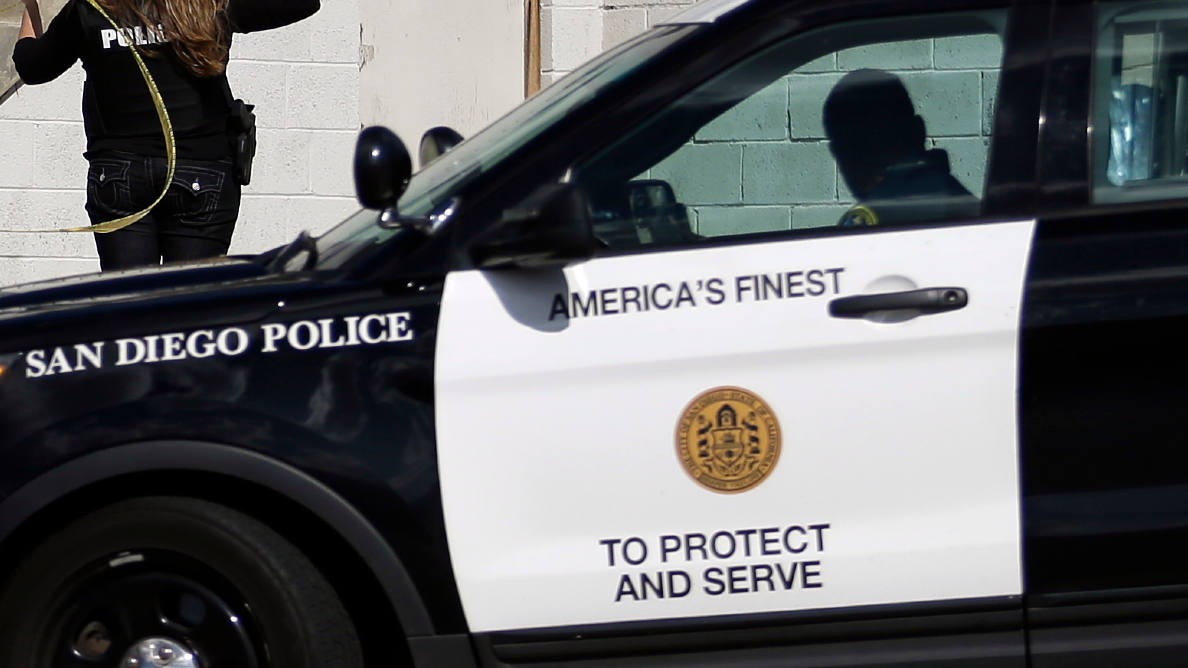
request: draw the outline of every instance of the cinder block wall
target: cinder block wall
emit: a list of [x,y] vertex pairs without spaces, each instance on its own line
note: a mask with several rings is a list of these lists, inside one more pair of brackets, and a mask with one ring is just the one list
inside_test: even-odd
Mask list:
[[701,234],[715,235],[834,225],[855,201],[839,174],[828,147],[821,118],[823,102],[834,85],[849,71],[871,67],[896,73],[903,80],[925,124],[930,146],[947,151],[954,176],[977,196],[983,192],[992,111],[1003,47],[998,36],[987,35],[912,41],[844,50],[803,66],[738,105],[702,129],[692,141],[650,171],[649,177],[671,181],[679,201],[690,205],[691,221]]
[[[320,232],[356,210],[350,168],[354,142],[359,127],[358,98],[359,0],[323,0],[321,11],[306,21],[278,30],[235,37],[228,70],[233,92],[256,106],[259,142],[252,185],[247,186],[231,253],[258,252],[284,243],[303,229]],[[79,64],[50,84],[22,87],[0,107],[0,216],[4,226],[28,230],[88,225],[84,210],[86,169],[85,140],[81,117],[81,93],[84,74]],[[99,269],[90,233],[0,234],[0,286]]]
[[694,3],[690,0],[623,0],[608,5],[601,0],[541,0],[541,57],[542,85],[546,86],[600,53],[644,31]]
[[[907,42],[845,50],[800,67],[702,129],[691,142],[640,178],[662,178],[673,184],[678,199],[689,206],[691,221],[699,232],[712,235],[833,225],[855,202],[837,171],[825,140],[820,108],[831,87],[847,72],[868,67],[886,70],[901,76],[926,123],[930,146],[947,150],[954,174],[973,194],[982,194],[993,106],[1002,52],[1001,40],[994,36],[972,36]],[[542,81],[546,86],[599,53],[645,31],[694,3],[683,0],[621,0],[611,5],[598,0],[542,0]]]

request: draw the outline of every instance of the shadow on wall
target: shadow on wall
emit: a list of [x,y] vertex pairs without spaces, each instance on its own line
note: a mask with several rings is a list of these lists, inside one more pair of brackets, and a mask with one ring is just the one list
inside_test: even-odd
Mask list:
[[[0,0],[0,55],[0,104],[8,99],[21,85],[13,64],[11,56],[20,31],[24,8],[24,4],[18,0]],[[45,26],[61,11],[67,0],[40,0],[42,19]]]

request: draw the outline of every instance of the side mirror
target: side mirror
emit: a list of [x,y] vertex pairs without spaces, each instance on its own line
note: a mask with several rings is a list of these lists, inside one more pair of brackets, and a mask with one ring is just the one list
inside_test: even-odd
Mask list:
[[599,244],[592,231],[589,199],[583,189],[576,184],[549,184],[539,189],[518,205],[504,211],[501,221],[490,230],[476,238],[470,249],[471,257],[475,265],[481,268],[534,268],[555,267],[591,257]]
[[419,164],[423,168],[456,146],[463,141],[463,136],[449,127],[439,126],[426,131],[422,137],[419,148]]
[[370,126],[361,132],[357,141],[354,162],[354,174],[357,197],[362,206],[369,209],[394,210],[400,197],[404,192],[412,172],[411,158],[404,144],[394,132],[382,126]]

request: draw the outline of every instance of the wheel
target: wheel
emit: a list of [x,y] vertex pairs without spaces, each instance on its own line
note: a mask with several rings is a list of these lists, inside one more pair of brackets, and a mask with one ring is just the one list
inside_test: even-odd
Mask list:
[[361,650],[351,620],[331,586],[297,548],[259,521],[227,507],[191,498],[149,497],[120,502],[97,511],[63,528],[32,551],[13,571],[0,598],[0,665],[27,668],[110,668],[169,666],[173,668],[361,668]]

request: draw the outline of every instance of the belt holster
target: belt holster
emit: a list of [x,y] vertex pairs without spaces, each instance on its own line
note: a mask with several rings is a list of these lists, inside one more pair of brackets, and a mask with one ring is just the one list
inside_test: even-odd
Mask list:
[[236,181],[241,185],[249,185],[251,177],[252,162],[256,151],[256,120],[253,111],[254,105],[248,104],[240,99],[236,99],[231,102],[228,126],[228,131],[232,146],[232,154]]

